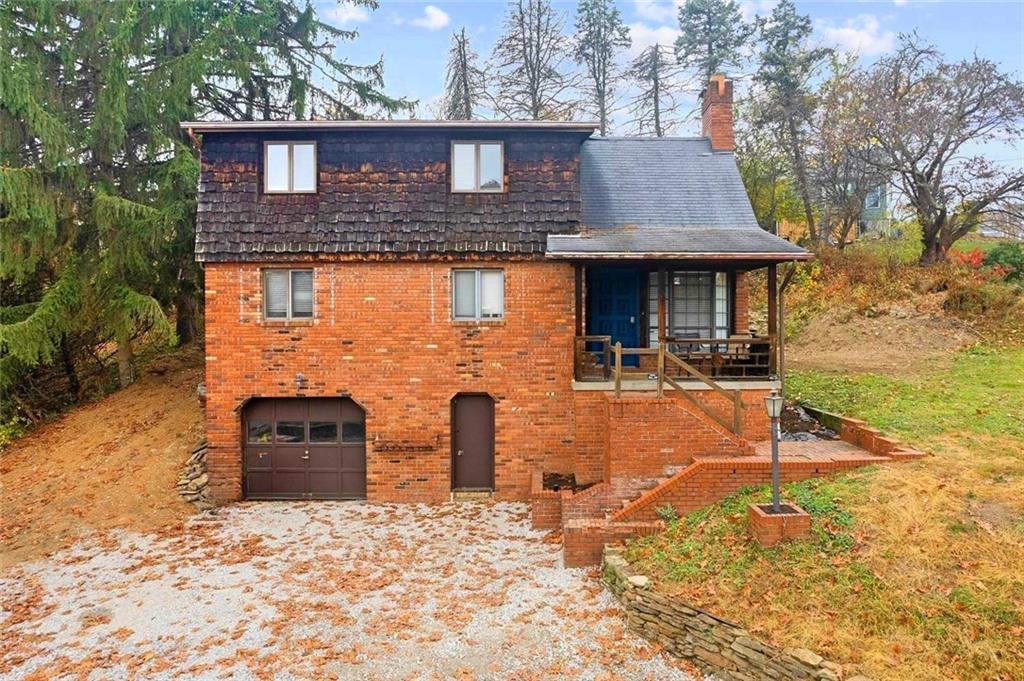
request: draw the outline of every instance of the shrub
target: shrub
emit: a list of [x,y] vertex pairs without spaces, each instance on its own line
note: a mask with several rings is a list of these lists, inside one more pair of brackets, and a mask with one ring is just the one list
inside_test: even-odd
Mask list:
[[656,515],[662,520],[670,523],[678,520],[678,514],[671,504],[664,504],[666,505],[656,507],[655,510]]
[[1024,283],[1024,245],[1017,243],[1001,243],[984,255],[983,264],[991,268],[998,274],[1008,281]]
[[1013,288],[999,283],[981,281],[969,278],[964,278],[953,282],[949,285],[947,297],[943,305],[944,309],[948,312],[956,314],[979,315],[983,314],[1005,312],[1013,308],[1017,300],[1017,295]]

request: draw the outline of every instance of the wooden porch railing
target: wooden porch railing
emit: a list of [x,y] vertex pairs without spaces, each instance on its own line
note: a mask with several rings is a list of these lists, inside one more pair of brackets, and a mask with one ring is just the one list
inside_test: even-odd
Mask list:
[[[592,369],[601,369],[603,381],[613,380],[615,397],[621,396],[623,379],[649,379],[653,373],[657,376],[657,398],[663,398],[665,385],[675,390],[724,428],[737,435],[742,435],[742,400],[740,391],[727,389],[691,364],[666,348],[677,339],[667,339],[656,348],[625,348],[618,342],[612,345],[610,336],[580,336],[576,338],[575,352],[576,356],[575,369],[576,380],[582,381],[593,375]],[[699,400],[676,379],[684,377],[696,379],[725,399],[731,413],[723,416]],[[627,356],[656,356],[656,371],[637,368],[625,367],[622,360]],[[687,343],[705,343],[704,339],[686,339]],[[710,339],[716,343],[727,344],[730,339]],[[598,349],[588,349],[587,344],[598,345]],[[669,367],[675,370],[675,375],[670,375]],[[602,361],[598,365],[598,356]],[[751,339],[744,339],[749,343]]]

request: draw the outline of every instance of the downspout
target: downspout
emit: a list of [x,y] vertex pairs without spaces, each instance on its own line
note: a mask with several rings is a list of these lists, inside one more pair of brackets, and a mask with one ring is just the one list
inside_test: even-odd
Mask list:
[[798,263],[792,262],[787,270],[779,289],[778,300],[778,313],[779,317],[778,328],[778,351],[779,355],[778,359],[779,367],[780,395],[785,397],[785,312],[784,293],[792,279]]

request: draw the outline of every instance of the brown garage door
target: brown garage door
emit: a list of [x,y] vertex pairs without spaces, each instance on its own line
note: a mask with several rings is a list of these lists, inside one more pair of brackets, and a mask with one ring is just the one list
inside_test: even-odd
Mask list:
[[289,498],[338,499],[365,499],[366,487],[365,438],[365,413],[357,404],[348,398],[294,398],[264,399],[254,399],[246,407],[243,414],[245,493],[249,499],[285,499]]

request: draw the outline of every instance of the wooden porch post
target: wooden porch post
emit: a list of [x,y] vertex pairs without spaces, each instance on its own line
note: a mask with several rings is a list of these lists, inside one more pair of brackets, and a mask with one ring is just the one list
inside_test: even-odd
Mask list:
[[664,344],[664,340],[667,335],[667,303],[666,299],[667,279],[667,273],[665,268],[659,268],[658,273],[658,338],[659,346]]
[[657,367],[657,395],[660,399],[663,395],[663,386],[665,371],[665,339],[667,335],[667,303],[666,299],[667,275],[666,269],[660,266],[657,277],[658,287],[658,344]]
[[769,374],[777,375],[778,311],[778,295],[777,266],[774,262],[767,267],[767,289],[769,352]]

